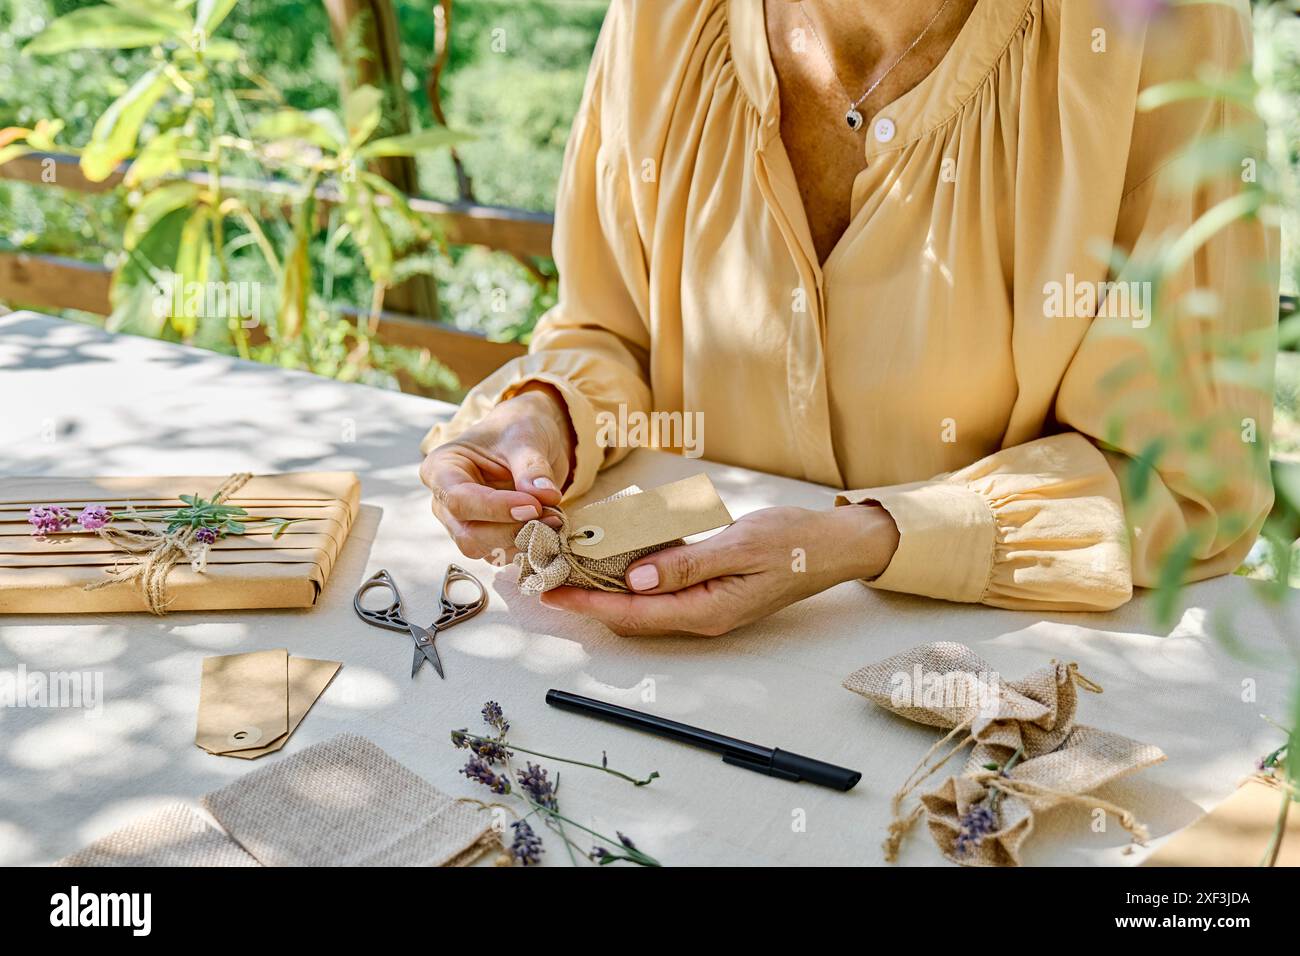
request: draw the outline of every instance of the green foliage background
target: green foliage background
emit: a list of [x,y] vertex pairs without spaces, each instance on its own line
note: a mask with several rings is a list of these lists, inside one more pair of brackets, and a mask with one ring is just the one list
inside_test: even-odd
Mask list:
[[[552,207],[565,141],[608,0],[456,0],[450,58],[441,88],[449,125],[477,133],[479,140],[460,149],[480,202],[548,211]],[[66,120],[63,142],[85,142],[96,119],[142,69],[149,51],[77,51],[51,58],[23,57],[20,49],[55,18],[100,0],[0,0],[0,126],[28,126],[45,117]],[[338,107],[340,67],[321,0],[241,0],[225,28],[289,104],[302,109]],[[451,260],[432,256],[425,265],[437,276],[444,320],[498,339],[526,340],[537,317],[553,302],[553,283],[540,285],[510,256],[479,249],[456,249]],[[50,189],[0,182],[0,246],[108,262],[119,248],[124,212],[119,197],[86,198]],[[397,0],[406,86],[420,127],[435,125],[423,87],[434,53],[433,3]],[[455,175],[444,151],[421,160],[421,191],[438,198],[455,198]],[[335,264],[336,291],[363,306],[367,299],[363,264],[345,258]]]

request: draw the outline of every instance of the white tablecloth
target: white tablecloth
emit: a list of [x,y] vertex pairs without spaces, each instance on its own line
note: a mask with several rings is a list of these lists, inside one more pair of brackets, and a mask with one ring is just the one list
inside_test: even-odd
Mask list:
[[[1170,759],[1108,788],[1103,795],[1134,810],[1158,842],[1222,800],[1281,737],[1260,715],[1286,720],[1288,671],[1280,664],[1278,627],[1239,577],[1195,585],[1173,630],[1157,629],[1144,596],[1108,615],[1020,613],[874,592],[848,583],[723,638],[621,639],[593,622],[542,607],[516,591],[513,571],[463,559],[435,521],[417,476],[419,438],[450,406],[410,396],[344,384],[25,313],[0,318],[0,440],[4,474],[196,474],[352,468],[363,477],[363,511],[316,609],[299,611],[0,618],[0,670],[102,672],[105,702],[98,717],[73,709],[0,708],[0,864],[50,862],[165,802],[196,799],[278,755],[252,762],[209,756],[193,743],[201,658],[283,646],[293,655],[342,660],[342,671],[282,752],[291,753],[345,730],[363,735],[452,795],[484,795],[457,772],[465,756],[447,741],[451,728],[476,727],[484,700],[502,702],[520,746],[598,761],[638,774],[658,769],[662,777],[643,789],[579,768],[562,769],[562,803],[573,819],[603,832],[623,831],[666,864],[877,864],[892,793],[936,734],[884,712],[839,686],[855,668],[924,641],[966,642],[1008,678],[1057,658],[1074,661],[1107,692],[1083,696],[1079,720],[1161,746]],[[859,769],[863,780],[850,794],[774,779],[722,764],[717,756],[548,708],[542,698],[550,686],[587,694]],[[380,566],[393,572],[420,619],[431,618],[444,567],[458,560],[490,585],[490,608],[440,638],[446,681],[426,670],[411,680],[409,640],[361,624],[350,607],[355,586]],[[635,482],[645,488],[706,469],[735,515],[775,504],[828,507],[833,493],[814,485],[652,452],[639,452],[600,479],[598,494]],[[1066,808],[1048,814],[1025,848],[1029,864],[1133,864],[1145,858],[1114,822],[1098,834],[1086,809]],[[1232,621],[1238,640],[1269,655],[1251,664],[1226,653],[1211,629],[1219,616]],[[904,845],[903,864],[944,863],[921,826]],[[568,862],[558,842],[548,837],[550,863]]]

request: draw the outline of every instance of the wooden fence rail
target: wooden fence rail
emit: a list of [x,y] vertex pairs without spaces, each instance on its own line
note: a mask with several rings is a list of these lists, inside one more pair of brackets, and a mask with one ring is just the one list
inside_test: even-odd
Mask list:
[[[111,271],[102,265],[54,256],[0,251],[0,299],[35,307],[79,310],[105,316],[111,312],[109,293]],[[508,360],[526,353],[525,346],[515,343],[492,342],[480,335],[426,320],[384,311],[379,317],[376,334],[385,343],[426,349],[457,375],[463,386],[468,387],[480,381]],[[342,314],[357,318],[363,315],[359,309],[341,309]]]
[[[51,255],[0,251],[0,300],[41,308],[79,310],[105,316],[111,312],[109,293],[111,271],[102,265]],[[553,218],[548,214],[495,206],[464,203],[446,203],[414,196],[409,201],[411,208],[437,222],[448,242],[459,245],[481,245],[526,259],[549,256]],[[420,318],[385,312],[379,317],[378,337],[389,344],[426,348],[456,374],[466,388],[478,382],[508,360],[526,352],[524,345],[493,342],[478,334]],[[121,167],[103,182],[92,182],[83,175],[76,157],[60,154],[30,153],[0,166],[0,179],[88,194],[104,193],[120,185],[128,167]],[[289,206],[295,189],[290,183],[222,177],[223,190],[248,193]],[[337,192],[322,186],[315,195],[324,205],[338,201]],[[202,173],[186,177],[201,185],[207,179]]]
[[[448,242],[459,245],[480,245],[525,257],[548,257],[550,253],[553,219],[551,214],[497,206],[462,203],[446,203],[421,197],[411,197],[409,203],[413,211],[431,218],[441,226]],[[122,166],[102,182],[93,182],[83,175],[76,157],[63,154],[29,153],[0,166],[0,178],[43,186],[56,186],[70,191],[93,194],[106,192],[120,185],[129,167]],[[277,200],[288,206],[296,189],[288,182],[243,179],[236,177],[222,177],[222,189],[229,192],[254,194],[273,202]],[[338,193],[326,185],[316,190],[316,199],[327,205],[337,201]],[[206,173],[191,173],[186,178],[200,185],[207,182]],[[384,205],[387,198],[379,195],[377,201]]]

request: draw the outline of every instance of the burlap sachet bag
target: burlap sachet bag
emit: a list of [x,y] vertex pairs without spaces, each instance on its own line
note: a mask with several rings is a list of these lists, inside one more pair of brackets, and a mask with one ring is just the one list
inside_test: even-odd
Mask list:
[[[1079,673],[1076,664],[1054,661],[1016,681],[1005,681],[967,646],[946,642],[921,645],[855,672],[844,681],[845,687],[910,720],[950,731],[929,750],[893,798],[893,817],[884,846],[886,860],[895,861],[902,838],[923,814],[932,837],[947,858],[965,865],[1003,866],[1020,864],[1020,848],[1033,829],[1035,816],[1059,804],[1076,803],[1111,814],[1140,843],[1147,833],[1128,810],[1087,794],[1115,779],[1166,759],[1160,748],[1075,723],[1079,687],[1097,694],[1103,689]],[[963,770],[927,794],[907,813],[902,809],[908,796],[969,744],[974,746]],[[944,746],[956,740],[941,757]]]
[[[560,519],[561,527],[557,530],[537,519],[526,523],[517,534],[515,543],[518,551],[514,561],[520,569],[519,588],[523,594],[536,594],[562,586],[574,586],[592,590],[627,592],[625,577],[628,567],[635,561],[651,553],[684,543],[678,539],[598,559],[581,556],[573,550],[572,543],[584,537],[560,508],[546,508],[546,514]],[[632,485],[598,502],[603,503],[642,493],[638,486]]]
[[56,867],[258,867],[259,863],[229,836],[209,823],[191,807],[179,802],[160,808],[55,863]]
[[464,866],[499,845],[486,815],[436,789],[363,736],[342,734],[246,775],[203,798],[203,806],[241,846],[263,866]]

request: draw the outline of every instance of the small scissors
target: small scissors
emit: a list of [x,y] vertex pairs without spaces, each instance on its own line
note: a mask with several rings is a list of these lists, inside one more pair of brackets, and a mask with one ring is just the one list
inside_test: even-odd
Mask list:
[[[386,569],[381,569],[361,585],[354,598],[354,609],[361,618],[372,625],[396,631],[409,633],[415,644],[411,677],[415,677],[423,663],[428,660],[441,678],[446,679],[434,641],[438,633],[477,614],[487,605],[487,596],[483,585],[471,574],[455,564],[450,564],[444,577],[440,598],[440,615],[427,629],[410,623],[405,614],[401,595],[393,578]],[[392,592],[393,600],[387,607],[377,610],[368,609],[362,603],[363,594],[375,587],[385,587]],[[450,596],[450,586],[459,581],[467,581],[478,587],[478,597],[467,603],[454,602]]]

